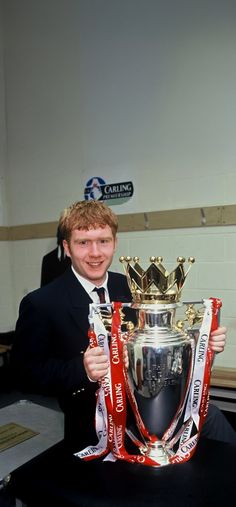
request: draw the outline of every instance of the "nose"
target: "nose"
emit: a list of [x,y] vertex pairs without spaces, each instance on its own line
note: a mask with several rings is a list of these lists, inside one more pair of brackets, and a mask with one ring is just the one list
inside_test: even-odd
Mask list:
[[95,241],[93,242],[91,242],[90,247],[90,255],[95,256],[100,256],[101,253],[100,250],[99,244]]

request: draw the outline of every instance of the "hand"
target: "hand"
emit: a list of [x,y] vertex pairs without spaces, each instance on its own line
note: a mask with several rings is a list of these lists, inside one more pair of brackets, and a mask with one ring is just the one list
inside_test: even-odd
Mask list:
[[226,342],[226,338],[227,328],[225,327],[218,327],[217,329],[210,334],[209,341],[209,346],[211,350],[217,353],[225,351],[224,350]]
[[90,380],[95,381],[99,381],[103,376],[107,374],[108,370],[108,360],[107,356],[104,351],[101,347],[96,347],[92,348],[88,347],[84,354],[84,358],[83,359],[86,372]]

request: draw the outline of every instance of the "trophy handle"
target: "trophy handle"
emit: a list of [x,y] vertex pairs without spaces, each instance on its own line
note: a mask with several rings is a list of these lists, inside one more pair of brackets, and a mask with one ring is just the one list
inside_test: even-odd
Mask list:
[[[205,309],[204,304],[204,300],[183,301],[183,305],[188,306],[185,312],[186,318],[176,324],[184,328],[184,323],[188,322],[187,332],[190,336],[194,338],[196,342],[199,336],[199,332],[202,322],[204,314]],[[221,313],[221,300],[214,298],[209,298],[213,300],[213,314],[214,316],[211,331],[215,330],[220,325]],[[211,371],[214,364],[215,356],[215,352],[212,351],[211,366]],[[199,309],[195,308],[195,305],[201,305]]]

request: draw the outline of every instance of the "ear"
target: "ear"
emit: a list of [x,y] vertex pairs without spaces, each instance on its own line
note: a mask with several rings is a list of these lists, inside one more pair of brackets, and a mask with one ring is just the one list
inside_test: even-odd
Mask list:
[[117,248],[118,240],[117,235],[114,239],[114,252],[115,252]]
[[71,258],[70,249],[68,242],[64,239],[63,241],[63,245],[66,255]]

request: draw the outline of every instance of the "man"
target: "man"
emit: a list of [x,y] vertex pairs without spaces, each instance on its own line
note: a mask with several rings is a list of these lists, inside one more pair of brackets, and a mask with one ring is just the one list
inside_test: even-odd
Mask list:
[[71,264],[69,257],[67,257],[64,251],[63,244],[63,238],[62,238],[59,226],[58,225],[57,232],[57,247],[48,253],[44,255],[42,260],[41,273],[41,278],[40,285],[41,287],[52,281],[59,276],[64,273],[68,266],[72,265]]
[[[105,302],[114,301],[131,302],[131,295],[125,275],[108,271],[117,245],[117,237],[118,221],[116,216],[102,201],[84,201],[73,204],[62,214],[59,224],[64,239],[63,243],[66,254],[71,260],[71,265],[63,275],[47,285],[25,296],[20,305],[19,316],[16,326],[16,336],[12,352],[12,362],[20,388],[57,396],[61,407],[65,414],[65,438],[76,452],[85,445],[97,443],[94,427],[95,407],[95,393],[98,387],[98,381],[107,373],[108,359],[101,347],[89,348],[88,343],[88,317],[89,305],[92,301],[99,302],[98,295],[93,289],[103,286],[105,290]],[[215,421],[212,425],[210,411],[209,420],[204,425],[208,436],[232,441],[234,432],[219,410],[212,408]],[[211,348],[216,352],[224,350],[227,328],[221,327],[211,335],[209,343]]]

